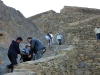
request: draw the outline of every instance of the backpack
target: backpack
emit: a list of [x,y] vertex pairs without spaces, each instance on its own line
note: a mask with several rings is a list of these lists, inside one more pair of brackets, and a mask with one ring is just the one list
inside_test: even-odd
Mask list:
[[20,52],[21,55],[29,55],[30,51],[30,49],[22,49]]

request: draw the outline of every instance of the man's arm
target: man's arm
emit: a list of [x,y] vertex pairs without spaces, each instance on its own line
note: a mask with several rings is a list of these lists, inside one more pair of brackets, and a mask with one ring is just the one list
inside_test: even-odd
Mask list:
[[31,49],[30,54],[32,55],[34,51],[35,41],[36,40],[32,40],[30,43],[31,45]]
[[15,49],[18,54],[20,54],[19,44],[16,43],[15,45]]

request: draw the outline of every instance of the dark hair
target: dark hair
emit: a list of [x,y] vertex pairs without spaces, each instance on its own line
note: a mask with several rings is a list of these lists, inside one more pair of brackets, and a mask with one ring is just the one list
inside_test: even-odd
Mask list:
[[32,39],[32,37],[28,37],[27,40],[30,39]]
[[23,41],[22,37],[19,37],[15,40],[18,40]]
[[25,48],[30,47],[32,47],[27,45],[26,44]]

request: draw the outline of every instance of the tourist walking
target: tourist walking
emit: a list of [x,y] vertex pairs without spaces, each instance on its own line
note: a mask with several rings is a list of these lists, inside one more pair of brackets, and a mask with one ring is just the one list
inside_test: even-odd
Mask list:
[[51,44],[55,43],[54,42],[53,35],[51,31],[49,34],[51,37]]
[[100,28],[98,24],[97,24],[94,30],[96,35],[96,39],[97,41],[100,40]]
[[48,46],[51,47],[51,37],[49,33],[45,36],[45,37],[48,42]]
[[57,33],[57,41],[60,46],[62,43],[62,35],[59,33]]

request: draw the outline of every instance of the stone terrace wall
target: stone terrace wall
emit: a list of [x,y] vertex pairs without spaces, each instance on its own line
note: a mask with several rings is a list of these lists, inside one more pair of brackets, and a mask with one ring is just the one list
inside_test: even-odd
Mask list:
[[100,9],[89,8],[81,7],[68,6],[64,6],[63,10],[62,8],[60,12],[63,14],[65,14],[75,12],[88,14],[100,14]]

